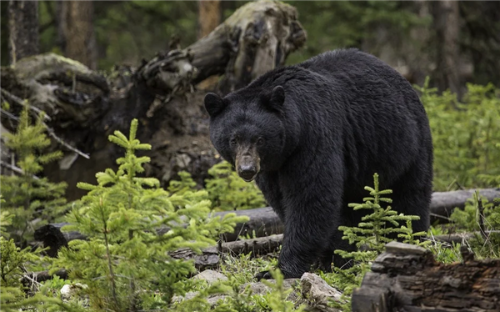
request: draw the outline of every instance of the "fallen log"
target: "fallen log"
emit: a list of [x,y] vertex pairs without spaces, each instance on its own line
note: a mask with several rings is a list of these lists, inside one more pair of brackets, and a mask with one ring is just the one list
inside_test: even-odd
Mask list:
[[[283,233],[283,225],[276,214],[271,207],[236,211],[220,212],[215,213],[215,216],[222,217],[228,213],[235,213],[240,216],[245,216],[249,217],[249,221],[237,225],[233,233],[225,233],[221,234],[221,241],[234,241],[242,236],[261,237]],[[431,204],[431,213],[440,217],[431,217],[431,222],[442,222],[447,220],[452,211],[451,207],[463,209],[468,198],[473,194],[474,190],[467,190],[463,191],[439,192],[433,192]],[[82,235],[76,232],[65,233],[60,230],[67,223],[59,223],[55,224],[49,224],[38,228],[35,232],[35,240],[43,242],[44,246],[50,248],[48,254],[52,256],[56,255],[58,250],[63,246],[67,246],[67,243],[73,239],[85,239]],[[480,194],[490,201],[500,196],[500,189],[483,189],[479,190]],[[162,234],[169,230],[167,227],[157,229],[157,234]]]
[[68,274],[66,270],[62,269],[55,271],[51,274],[49,274],[49,271],[45,271],[26,273],[24,275],[21,279],[21,283],[26,287],[29,289],[35,284],[50,280],[54,278],[54,276],[57,276],[62,279],[66,279],[68,278]]
[[435,261],[430,251],[420,247],[396,242],[392,242],[386,245],[386,251],[375,260],[372,266],[372,272],[366,273],[360,288],[354,290],[352,297],[352,312],[421,311],[432,312],[479,311],[489,312],[500,311],[500,259],[478,261],[473,260],[452,264],[443,264]]
[[187,260],[194,259],[195,268],[200,271],[217,268],[220,265],[221,255],[225,254],[236,255],[246,253],[244,254],[252,253],[252,256],[262,255],[278,251],[282,241],[283,235],[274,235],[252,239],[222,243],[218,245],[203,249],[201,254],[197,254],[188,249],[184,249],[172,252],[169,254],[174,258]]
[[[468,199],[472,198],[474,193],[477,189],[470,189],[468,190],[463,190],[447,192],[435,192],[432,194],[432,198],[430,206],[431,214],[431,222],[438,222],[443,223],[443,218],[449,218],[455,208],[463,209]],[[496,198],[500,198],[500,188],[490,188],[488,189],[482,189],[478,190],[481,197],[486,198],[490,202]]]
[[[229,213],[234,213],[239,216],[245,216],[249,217],[249,221],[237,224],[233,233],[222,233],[219,240],[227,242],[235,241],[241,237],[249,236],[256,237],[265,237],[270,235],[283,233],[283,225],[271,207],[262,208],[236,211],[218,212],[213,215],[216,217],[222,217]],[[56,256],[59,249],[64,246],[67,246],[70,241],[76,239],[86,239],[85,236],[75,231],[65,232],[60,229],[69,223],[51,223],[43,226],[35,230],[34,237],[36,241],[42,242],[44,247],[48,247],[47,254],[52,257]],[[162,227],[155,230],[159,236],[165,233],[170,229],[167,227]]]

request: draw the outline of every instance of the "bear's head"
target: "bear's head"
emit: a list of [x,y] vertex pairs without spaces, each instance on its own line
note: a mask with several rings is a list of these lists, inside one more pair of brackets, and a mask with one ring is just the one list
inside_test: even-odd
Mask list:
[[269,171],[278,170],[283,160],[282,154],[285,147],[286,136],[283,118],[284,114],[285,92],[281,86],[276,86],[272,90],[244,89],[230,94],[223,98],[214,93],[208,93],[205,97],[205,107],[210,116],[210,136],[213,144],[222,157],[235,166],[238,175],[248,182],[253,180],[260,171]]

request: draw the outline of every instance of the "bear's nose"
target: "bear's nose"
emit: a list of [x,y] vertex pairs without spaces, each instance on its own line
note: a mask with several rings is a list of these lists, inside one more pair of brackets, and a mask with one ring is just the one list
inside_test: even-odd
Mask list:
[[256,167],[252,164],[243,164],[239,166],[238,171],[239,176],[248,182],[252,181],[255,176],[257,173]]

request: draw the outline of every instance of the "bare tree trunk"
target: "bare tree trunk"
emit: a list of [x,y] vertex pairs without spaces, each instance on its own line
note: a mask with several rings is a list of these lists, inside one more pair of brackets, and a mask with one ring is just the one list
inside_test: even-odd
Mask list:
[[[408,75],[411,82],[421,86],[424,84],[426,78],[430,73],[430,54],[429,56],[430,32],[429,25],[419,25],[412,28],[410,32],[410,36],[413,42],[411,46],[404,45],[403,49],[405,49],[405,55],[407,55],[407,61],[409,73]],[[413,3],[416,12],[421,19],[428,18],[430,14],[429,9],[430,3],[424,0],[418,0]]]
[[221,13],[220,0],[199,0],[199,9],[198,22],[199,26],[198,39],[201,39],[209,34],[220,24],[221,20]]
[[79,61],[91,69],[96,69],[97,65],[96,44],[93,25],[93,1],[62,1],[60,11],[61,15],[60,20],[60,27],[62,27],[62,32],[64,36],[64,52],[66,57]]
[[463,20],[464,40],[460,43],[465,52],[470,54],[473,66],[468,77],[470,81],[480,84],[487,84],[491,82],[498,86],[500,81],[500,63],[498,57],[500,54],[500,1],[489,1],[473,2],[459,1],[460,15]]
[[[198,3],[199,12],[198,17],[198,40],[208,35],[220,24],[221,20],[221,9],[220,0],[199,0]],[[213,89],[216,85],[218,81],[218,77],[214,75],[206,79],[196,86],[200,89]]]
[[10,0],[8,12],[9,14],[9,49],[10,63],[15,64],[17,60],[29,56],[35,55],[39,53],[38,14],[38,1],[16,1]]
[[458,39],[460,31],[460,19],[458,2],[449,0],[432,3],[433,7],[434,24],[436,31],[436,81],[438,88],[442,91],[449,89],[460,98],[462,93],[460,72],[461,64],[459,57],[459,44]]

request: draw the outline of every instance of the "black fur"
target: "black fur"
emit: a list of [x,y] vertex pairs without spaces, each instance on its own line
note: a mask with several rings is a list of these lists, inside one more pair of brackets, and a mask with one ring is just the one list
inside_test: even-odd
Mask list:
[[[211,115],[210,131],[213,144],[223,157],[234,165],[235,159],[234,138],[238,138],[238,144],[255,144],[261,138],[257,147],[261,168],[255,180],[268,202],[278,214],[285,225],[283,245],[279,260],[279,266],[286,278],[299,277],[318,260],[327,268],[331,264],[333,249],[351,248],[337,230],[339,225],[354,226],[362,217],[346,205],[352,202],[361,202],[366,193],[364,186],[373,184],[373,173],[378,172],[382,189],[393,189],[393,208],[398,212],[420,216],[421,220],[414,223],[414,231],[427,230],[429,225],[429,210],[432,182],[432,142],[427,116],[417,94],[406,80],[393,69],[375,57],[351,48],[324,53],[300,64],[273,70],[263,75],[244,88],[229,94],[219,102],[210,97],[206,105],[225,103],[208,110]],[[334,265],[342,265],[342,259],[334,258]],[[283,95],[278,86],[284,89]]]

